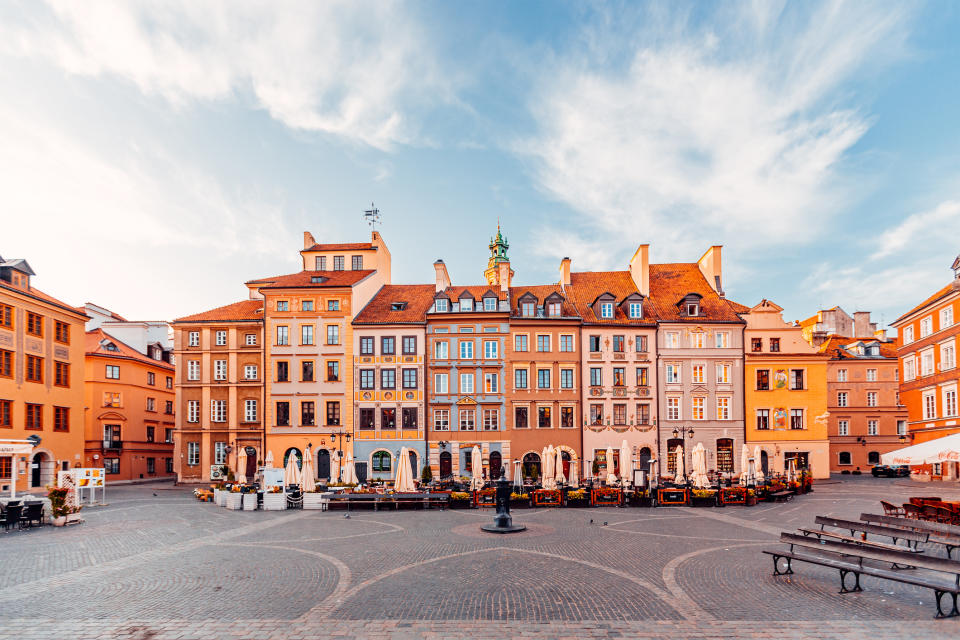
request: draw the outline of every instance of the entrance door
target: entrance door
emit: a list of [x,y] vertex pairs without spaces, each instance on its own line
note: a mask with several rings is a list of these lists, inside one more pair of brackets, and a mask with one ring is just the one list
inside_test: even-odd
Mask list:
[[31,488],[42,487],[41,476],[44,454],[38,453],[33,456],[31,468]]
[[358,481],[361,484],[366,483],[367,479],[367,462],[355,462],[355,468]]
[[452,474],[452,453],[445,451],[439,455],[439,471],[441,479],[449,478]]
[[489,455],[490,480],[495,481],[501,477],[502,457],[500,452],[492,451]]
[[[644,447],[640,449],[638,454],[637,465],[635,468],[649,473],[649,462],[651,458],[651,451],[649,447]],[[630,480],[632,481],[632,477]]]
[[251,481],[256,477],[257,471],[257,454],[255,448],[251,455],[248,451],[246,462],[246,467],[245,474],[247,478]]
[[768,460],[768,455],[766,451],[761,450],[761,469],[765,476],[769,473]]
[[562,469],[564,477],[569,481],[570,475],[571,455],[566,451],[562,451],[561,455],[562,459]]
[[412,473],[411,477],[415,479],[420,479],[420,474],[417,468],[417,455],[415,451],[408,451],[409,460],[411,472]]
[[320,449],[317,454],[317,470],[318,478],[329,480],[330,476],[331,463],[329,450],[324,449]]

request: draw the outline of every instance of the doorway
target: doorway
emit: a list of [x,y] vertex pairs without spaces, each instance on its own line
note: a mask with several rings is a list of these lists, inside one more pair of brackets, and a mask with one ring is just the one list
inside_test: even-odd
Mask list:
[[245,474],[248,479],[252,479],[256,477],[258,464],[256,448],[251,447],[247,447],[246,454],[247,453]]
[[651,457],[651,449],[648,447],[642,447],[638,453],[636,469],[642,470],[649,473],[649,464]]
[[318,478],[322,480],[330,480],[331,460],[329,451],[325,449],[320,449],[317,453],[317,470]]
[[452,474],[452,453],[445,451],[440,453],[439,460],[439,468],[440,478],[443,479],[449,478]]

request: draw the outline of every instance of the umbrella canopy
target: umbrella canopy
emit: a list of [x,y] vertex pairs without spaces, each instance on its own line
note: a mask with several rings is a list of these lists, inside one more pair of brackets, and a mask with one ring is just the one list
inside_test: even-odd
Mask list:
[[684,453],[682,445],[677,445],[675,452],[676,467],[675,480],[678,481],[685,476],[684,463]]
[[544,453],[543,460],[542,484],[544,489],[555,489],[555,453],[552,445],[548,445]]
[[706,450],[701,442],[696,445],[692,452],[692,463],[691,461],[692,470],[690,478],[691,482],[698,488],[708,488],[709,482],[706,472]]
[[578,472],[579,460],[575,459],[572,459],[570,464],[569,473],[570,476],[568,484],[571,488],[577,488],[579,483]]
[[632,482],[633,472],[633,468],[631,450],[626,439],[623,438],[620,449],[620,475],[623,485],[626,486]]
[[606,453],[606,484],[613,485],[617,483],[617,477],[615,471],[613,447],[608,446]]
[[787,461],[786,467],[786,471],[787,481],[790,482],[794,480],[794,465],[795,459],[792,458]]
[[267,452],[265,460],[265,466],[272,469],[274,460],[273,451],[271,450]]
[[472,475],[471,484],[471,488],[475,490],[481,489],[483,485],[483,481],[482,472],[483,468],[481,451],[479,447],[475,445],[471,452],[471,471]]
[[558,446],[555,450],[556,455],[555,468],[555,483],[559,484],[567,482],[563,470],[563,450]]
[[412,472],[409,461],[409,453],[407,447],[401,447],[397,465],[397,472],[395,477],[394,488],[396,492],[414,492],[416,488],[413,481]]
[[764,481],[764,474],[762,470],[762,466],[761,461],[762,460],[761,449],[759,445],[756,445],[754,449],[754,454],[755,474],[756,482],[761,483]]
[[236,479],[238,483],[245,483],[248,481],[245,474],[247,462],[247,457],[245,447],[240,447],[237,456],[237,468]]
[[284,471],[284,487],[288,487],[292,485],[298,485],[300,481],[300,469],[298,465],[298,457],[295,452],[291,452],[288,457],[287,464]]
[[953,434],[886,453],[881,455],[881,463],[887,465],[905,465],[914,466],[918,465],[951,462],[960,462],[960,434]]
[[523,493],[523,474],[522,462],[519,458],[514,461],[513,480],[513,486],[516,493],[521,494]]
[[749,449],[745,442],[742,446],[741,455],[741,472],[739,481],[742,486],[746,486],[749,472]]
[[341,470],[342,464],[337,451],[332,451],[330,456],[331,464],[331,469],[330,474],[331,481],[335,481],[341,478]]
[[311,492],[315,490],[316,484],[313,461],[313,455],[311,447],[308,445],[304,452],[304,458],[300,484],[302,491]]

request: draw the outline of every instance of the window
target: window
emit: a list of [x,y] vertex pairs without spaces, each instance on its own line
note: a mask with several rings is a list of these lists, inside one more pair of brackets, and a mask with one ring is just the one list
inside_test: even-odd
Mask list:
[[200,405],[199,401],[195,400],[189,400],[187,403],[187,421],[191,423],[195,423],[199,422],[200,409]]
[[522,302],[521,305],[521,315],[526,317],[530,317],[535,315],[536,308],[536,304],[531,302]]
[[407,389],[416,389],[418,385],[417,377],[417,369],[413,368],[404,368],[402,371],[402,388]]
[[439,431],[448,431],[450,426],[449,419],[450,410],[443,409],[434,410],[434,430]]
[[933,349],[931,348],[921,352],[921,375],[932,375],[934,372],[934,358]]
[[804,409],[790,409],[790,428],[794,430],[800,430],[805,429],[804,418]]
[[695,348],[704,348],[706,343],[705,338],[705,333],[701,331],[696,331],[691,334],[691,346]]
[[903,339],[904,345],[913,342],[914,338],[914,332],[912,326],[907,326],[909,327],[904,327],[903,332]]
[[256,380],[258,377],[258,365],[245,365],[244,370],[244,378],[247,380]]
[[[8,400],[0,400],[0,428],[12,428],[12,401]],[[2,477],[9,477],[9,474],[8,474]]]
[[225,346],[227,343],[227,332],[224,330],[218,330],[215,334],[215,344],[218,346]]
[[680,406],[680,397],[667,397],[667,419],[670,420],[676,421],[681,419]]
[[597,404],[590,404],[590,423],[594,425],[601,425],[603,422],[603,405]]
[[435,310],[438,312],[446,312],[448,309],[448,300],[444,298],[439,298],[435,300]]
[[301,325],[301,345],[314,345],[314,327],[311,325]]
[[838,436],[849,436],[849,424],[847,420],[838,420]]
[[289,426],[290,422],[290,403],[287,401],[278,401],[276,404],[276,422],[277,426]]
[[459,412],[459,429],[462,431],[475,431],[475,410],[469,409],[461,409]]
[[729,348],[730,339],[729,341],[730,336],[729,332],[715,332],[715,348]]
[[770,426],[769,417],[769,409],[756,409],[756,430],[769,430]]
[[625,386],[625,368],[621,367],[614,367],[613,370],[613,382],[614,386],[620,387]]
[[410,407],[406,407],[402,409],[402,429],[418,429],[418,409]]
[[121,394],[119,393],[108,392],[104,394],[104,406],[108,407],[121,408]]
[[665,365],[666,377],[666,383],[671,384],[678,384],[681,382],[680,365],[679,363],[669,363]]
[[871,382],[877,380],[877,369],[870,368],[866,370],[866,380]]
[[705,413],[704,409],[705,401],[705,397],[692,397],[692,414],[691,418],[694,420],[705,420]]
[[874,436],[878,435],[878,420],[874,419],[870,419],[868,422],[868,430],[867,435]]
[[330,426],[340,426],[340,401],[328,401],[326,404],[326,424]]
[[306,311],[314,311],[314,300],[301,300],[301,310]]
[[605,302],[601,304],[601,318],[609,319],[614,317],[614,307],[613,303]]
[[615,425],[626,425],[626,404],[618,403],[613,405],[613,420]]
[[560,388],[565,389],[574,389],[574,369],[560,369]]
[[227,459],[227,453],[226,449],[227,445],[227,442],[220,441],[214,443],[214,464],[221,465],[225,464]]
[[440,360],[444,360],[448,358],[448,345],[447,341],[436,341],[434,344],[434,358]]
[[804,390],[804,369],[790,369],[790,389],[795,390]]
[[528,428],[528,407],[515,407],[515,420],[514,427],[518,429]]
[[484,341],[484,359],[496,359],[498,356],[498,341]]
[[0,377],[13,378],[13,352],[6,350],[0,350]]
[[718,384],[730,384],[730,373],[731,365],[727,364],[716,364],[716,380]]
[[278,382],[285,382],[289,381],[289,363],[285,361],[277,361],[276,365],[277,379]]
[[897,435],[907,435],[907,422],[904,420],[897,420]]
[[258,413],[257,400],[253,399],[247,399],[244,403],[244,418],[246,422],[256,422],[258,419]]
[[547,389],[551,388],[551,371],[548,369],[538,369],[537,371],[538,389]]
[[837,372],[837,378],[838,382],[846,382],[847,380],[847,369],[838,369]]
[[636,386],[648,386],[648,367],[636,367]]
[[344,270],[344,256],[333,256],[333,271],[340,271]]
[[915,375],[915,361],[913,356],[908,356],[903,359],[904,376],[904,380],[907,381],[913,380],[916,376]]
[[359,411],[359,429],[364,430],[371,430],[375,429],[375,409],[369,408],[361,408]]
[[555,302],[551,302],[548,306],[548,315],[552,317],[556,317],[561,315],[561,307],[560,303]]
[[26,333],[39,337],[42,337],[43,333],[43,316],[32,312],[27,312],[27,326]]
[[315,256],[315,270],[320,271],[326,271],[326,256]]
[[495,311],[497,307],[497,299],[492,297],[488,297],[483,299],[483,305],[484,311]]
[[169,400],[168,400],[166,401],[165,402],[165,406],[164,410],[165,414],[169,415],[173,415],[173,401]]
[[363,270],[363,255],[355,255],[351,257],[351,270]]
[[69,377],[69,371],[70,365],[67,363],[55,361],[55,377],[54,382],[55,386],[68,387],[70,386]]
[[472,340],[467,341],[460,341],[459,343],[460,359],[473,359],[473,347],[474,345]]
[[473,310],[473,299],[469,298],[460,298],[459,301],[459,309],[464,312],[468,312]]
[[301,419],[300,424],[303,426],[311,426],[315,425],[315,405],[314,401],[301,401]]
[[590,335],[589,338],[589,349],[591,353],[599,353],[601,350],[601,337],[597,335]]
[[717,397],[717,420],[730,420],[730,397]]
[[226,422],[226,400],[211,400],[211,422]]
[[847,392],[838,392],[837,397],[837,401],[838,407],[845,407],[849,406],[847,405],[848,396]]
[[396,430],[396,408],[381,408],[381,429],[386,430]]
[[278,300],[276,303],[276,310],[279,312],[284,312],[289,311],[289,302],[286,300]]
[[486,373],[484,377],[485,385],[485,393],[489,394],[493,394],[498,393],[498,381],[499,377],[497,373]]
[[699,316],[699,304],[695,303],[686,303],[686,314],[689,316]]
[[515,381],[515,389],[528,389],[528,371],[525,369],[514,369]]
[[395,355],[395,337],[389,336],[381,337],[381,355]]
[[877,396],[878,396],[877,392],[867,392],[866,397],[867,395],[867,407],[877,407]]
[[448,374],[443,373],[441,374],[434,374],[434,392],[440,394],[448,394]]
[[222,381],[227,379],[227,360],[214,360],[214,379]]
[[474,393],[474,375],[469,373],[461,373],[460,376],[460,387],[459,391],[461,394],[470,393]]
[[[26,381],[43,383],[43,358],[27,355],[26,358]],[[108,375],[110,368],[108,365]]]
[[370,390],[375,388],[375,370],[371,369],[360,369],[360,389]]
[[402,351],[403,355],[415,355],[417,352],[417,338],[414,336],[404,336],[402,339]]
[[55,329],[55,341],[66,344],[69,344],[69,326],[66,322],[58,321],[54,321]]
[[192,347],[199,346],[200,340],[200,333],[197,331],[191,331],[188,335],[188,345]]
[[485,409],[483,412],[483,429],[486,431],[495,431],[499,429],[499,410],[495,409]]
[[173,443],[173,437],[174,429],[170,428],[166,428],[164,431],[164,443]]
[[613,351],[616,353],[624,353],[624,335],[613,335]]
[[[120,372],[119,366],[111,365],[106,365],[105,377],[109,379],[120,379],[119,370]],[[29,380],[29,373],[28,378]]]
[[838,453],[838,461],[839,465],[852,465],[851,458],[851,453],[844,451]]
[[550,343],[550,335],[537,335],[537,352],[548,352],[551,350]]
[[876,451],[869,451],[868,454],[868,464],[875,465],[880,464],[880,453]]
[[42,430],[42,404],[25,403],[25,429],[32,430]]
[[336,345],[340,344],[339,335],[339,325],[327,325],[327,345]]
[[552,428],[551,407],[547,406],[542,406],[537,408],[538,422],[538,428]]
[[636,415],[637,424],[642,425],[646,425],[650,424],[650,405],[645,403],[636,405],[637,417]]
[[953,325],[953,310],[952,306],[947,306],[939,312],[940,314],[940,329],[942,330]]
[[[69,413],[70,409],[68,407],[54,406],[54,420],[53,431],[68,432],[70,423],[69,418]],[[149,434],[151,427],[147,427],[148,434]]]
[[147,384],[153,386],[154,386],[156,382],[155,379],[155,373],[153,372],[148,372],[147,375]]
[[155,398],[149,397],[147,398],[146,399],[146,410],[152,412],[156,411],[155,402]]
[[943,393],[943,403],[944,411],[943,413],[944,417],[953,417],[957,416],[957,390],[955,386],[950,388],[944,388]]
[[940,348],[940,358],[941,362],[940,366],[941,370],[947,370],[952,369],[956,366],[955,351],[954,345],[952,344],[943,344]]
[[396,389],[396,370],[391,368],[381,369],[381,389]]
[[332,382],[339,381],[339,361],[335,360],[327,361],[326,366],[326,380]]
[[514,338],[515,345],[514,350],[518,352],[526,352],[528,349],[528,336],[524,334],[516,334]]
[[752,352],[762,352],[762,338],[751,338],[751,348]]
[[[2,303],[0,303],[0,326],[10,329],[13,329],[13,307]],[[9,477],[9,475],[5,475],[4,477]]]
[[769,381],[769,370],[764,369],[760,369],[756,371],[756,390],[770,390]]
[[700,384],[704,384],[704,375],[705,365],[701,364],[693,364],[692,367],[692,383]]
[[598,367],[590,369],[590,386],[602,386],[602,369]]
[[628,307],[629,311],[629,317],[635,319],[642,317],[642,307],[641,303],[637,302],[631,302]]
[[560,352],[573,352],[573,335],[559,335],[559,348]]
[[932,316],[924,317],[920,322],[920,339],[924,338],[932,334]]
[[377,472],[391,472],[391,468],[392,458],[389,452],[383,451],[375,451],[372,456],[372,471]]
[[[193,466],[198,465],[200,461],[199,448],[199,442],[188,442],[188,448],[187,461],[188,465]],[[117,466],[119,461],[117,459]]]
[[780,352],[780,338],[770,338],[770,352]]
[[276,334],[276,344],[279,346],[284,346],[289,344],[288,330],[288,326],[278,326]]
[[314,361],[301,361],[301,381],[306,382],[310,382],[314,381]]
[[647,336],[639,335],[635,337],[635,348],[637,353],[643,353],[647,352]]
[[327,311],[340,311],[340,299],[329,299],[327,302]]

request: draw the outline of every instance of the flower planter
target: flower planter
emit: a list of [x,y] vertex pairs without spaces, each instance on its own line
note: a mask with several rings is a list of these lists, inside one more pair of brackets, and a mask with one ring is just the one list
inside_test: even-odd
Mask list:
[[242,509],[243,494],[236,492],[229,492],[226,497],[225,504],[226,508],[233,510],[238,510]]
[[302,508],[306,510],[323,510],[326,503],[327,496],[324,493],[316,492],[303,493]]
[[264,493],[262,506],[263,510],[286,510],[287,506],[285,493]]
[[653,497],[641,496],[643,497],[635,497],[632,501],[630,505],[643,508],[651,508],[653,505]]
[[65,526],[66,522],[66,516],[61,516],[57,517],[51,519],[54,526],[61,527]]
[[691,497],[691,506],[696,507],[711,507],[716,506],[716,500],[715,496],[713,497]]
[[689,490],[681,488],[664,488],[658,490],[658,502],[664,506],[683,506],[687,504],[689,499]]
[[496,489],[483,489],[485,490],[473,491],[473,501],[475,506],[480,507],[496,507]]
[[511,509],[526,509],[530,507],[530,498],[528,497],[526,498],[511,498],[510,503]]
[[257,510],[258,506],[258,494],[254,493],[244,493],[243,496],[243,507],[242,507],[244,511],[252,511]]
[[558,490],[542,490],[535,490],[532,497],[534,507],[560,507],[562,502],[562,493]]
[[591,506],[599,507],[602,506],[621,506],[623,495],[621,489],[609,488],[598,488],[591,490]]
[[747,490],[742,488],[735,488],[723,488],[721,496],[721,500],[724,505],[738,504],[743,505],[746,501]]
[[468,509],[473,508],[472,500],[466,499],[468,500],[460,499],[451,499],[449,505],[451,509]]
[[228,497],[231,493],[221,490],[216,498],[216,504],[222,507],[226,507]]
[[71,513],[66,516],[66,520],[65,524],[68,525],[75,524],[79,524],[83,522],[82,516],[78,513]]
[[748,495],[745,502],[746,506],[755,506],[757,503],[757,497],[755,496],[750,496]]

